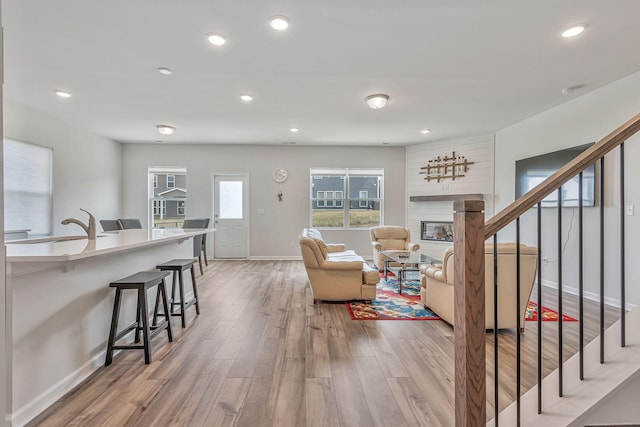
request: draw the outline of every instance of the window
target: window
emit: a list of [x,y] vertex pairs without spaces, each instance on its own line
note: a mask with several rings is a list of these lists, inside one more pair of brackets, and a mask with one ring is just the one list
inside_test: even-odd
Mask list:
[[380,225],[382,221],[383,192],[382,190],[384,174],[383,169],[310,169],[311,197],[311,210],[310,221],[312,227],[331,228],[365,228]]
[[187,200],[186,179],[187,175],[186,168],[182,167],[150,167],[148,170],[149,179],[148,183],[149,193],[149,214],[154,228],[174,228],[181,227],[187,210]]
[[12,230],[29,230],[29,235],[50,235],[52,231],[52,173],[53,149],[4,138],[4,197],[5,211],[4,223],[5,231]]
[[366,190],[362,190],[360,191],[359,192],[359,207],[362,208],[367,208],[368,206],[367,200],[365,199],[368,199],[368,191]]
[[154,217],[158,217],[163,218],[166,216],[166,202],[163,200],[154,200],[153,203],[153,211]]

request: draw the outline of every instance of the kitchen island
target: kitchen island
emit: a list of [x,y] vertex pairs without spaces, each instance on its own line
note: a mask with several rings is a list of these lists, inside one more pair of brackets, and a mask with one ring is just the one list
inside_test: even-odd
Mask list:
[[[157,265],[172,259],[193,257],[193,236],[214,231],[212,229],[157,229],[151,230],[124,230],[103,233],[94,241],[82,236],[35,243],[28,241],[6,242],[6,341],[7,409],[11,425],[18,426],[25,424],[71,390],[97,369],[103,366],[113,306],[114,292],[109,283],[139,271],[154,269]],[[123,301],[120,321],[122,325],[135,321],[135,295],[131,292]]]

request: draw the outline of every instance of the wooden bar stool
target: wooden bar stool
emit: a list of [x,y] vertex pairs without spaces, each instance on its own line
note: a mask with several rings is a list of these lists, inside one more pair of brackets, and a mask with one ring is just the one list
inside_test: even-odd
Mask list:
[[[153,324],[149,326],[149,318],[147,306],[147,290],[158,286],[156,304],[158,304],[161,296],[165,312],[168,313],[168,302],[165,284],[165,278],[170,273],[159,271],[146,271],[137,273],[109,284],[116,289],[116,293],[108,343],[105,366],[112,364],[113,350],[129,350],[140,349],[144,350],[145,364],[151,363],[151,345],[150,340],[157,334],[166,329],[169,343],[173,341],[170,319],[169,315],[164,315],[164,321],[157,325],[157,310],[154,310],[154,317]],[[128,289],[137,290],[137,306],[136,321],[119,332],[117,332],[118,321],[122,296],[122,291]],[[131,331],[135,331],[135,344],[129,345],[114,345],[117,341]],[[139,346],[141,330],[144,344]]]
[[[200,314],[195,274],[194,269],[194,265],[197,259],[194,258],[190,259],[175,259],[156,266],[159,271],[172,271],[172,287],[170,307],[171,307],[170,314],[173,316],[181,316],[182,329],[186,327],[186,309],[195,304],[197,314]],[[190,269],[194,297],[188,301],[185,301],[183,271]],[[176,283],[179,283],[179,301],[176,301]],[[158,315],[159,300],[157,298],[154,318]],[[179,310],[177,313],[174,309],[175,306],[179,306]]]

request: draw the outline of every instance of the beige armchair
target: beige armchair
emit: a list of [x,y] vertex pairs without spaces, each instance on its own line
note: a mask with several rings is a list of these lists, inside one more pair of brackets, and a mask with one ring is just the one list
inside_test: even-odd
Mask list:
[[[421,265],[420,270],[422,274],[421,301],[441,318],[454,326],[455,313],[454,298],[454,253],[452,247],[445,251],[442,266]],[[512,243],[498,243],[498,329],[517,328],[518,324],[516,317],[516,245]],[[531,294],[537,271],[537,248],[520,244],[520,303],[518,315],[520,328],[524,330],[524,321],[527,304]],[[486,329],[494,329],[494,277],[493,244],[485,244],[485,323]]]
[[328,257],[327,245],[320,239],[316,239],[300,235],[299,240],[303,260],[311,286],[315,304],[320,300],[335,301],[364,300],[373,300],[376,296],[376,286],[380,279],[378,272],[367,264],[362,257],[355,254],[351,255],[347,253],[336,257]]
[[408,228],[399,226],[378,226],[370,228],[370,235],[373,252],[373,259],[375,264],[380,271],[384,270],[384,264],[386,257],[380,252],[393,250],[402,251],[416,251],[420,248],[420,244],[410,242],[410,232]]

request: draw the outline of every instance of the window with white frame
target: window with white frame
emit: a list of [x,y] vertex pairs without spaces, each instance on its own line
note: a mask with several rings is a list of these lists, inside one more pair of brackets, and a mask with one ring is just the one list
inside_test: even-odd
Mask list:
[[346,169],[312,168],[310,172],[310,198],[311,204],[310,223],[312,227],[325,228],[366,228],[383,224],[383,191],[384,169]]
[[185,167],[174,167],[168,166],[166,167],[149,167],[148,171],[149,177],[148,185],[149,191],[149,215],[154,228],[170,228],[181,227],[186,215],[187,205],[187,192],[186,185],[187,172]]
[[360,190],[359,193],[359,208],[364,208],[368,207],[367,201],[368,199],[368,191],[366,190]]
[[154,200],[153,203],[153,212],[154,216],[157,216],[162,217],[166,216],[166,201],[164,200]]
[[52,234],[52,179],[53,149],[6,138],[3,141],[4,185],[4,226],[5,232],[11,230],[28,230],[29,236],[48,235]]

